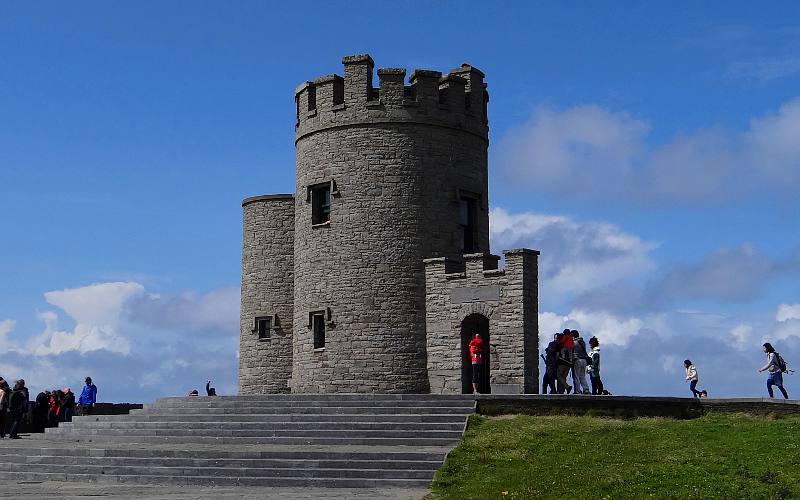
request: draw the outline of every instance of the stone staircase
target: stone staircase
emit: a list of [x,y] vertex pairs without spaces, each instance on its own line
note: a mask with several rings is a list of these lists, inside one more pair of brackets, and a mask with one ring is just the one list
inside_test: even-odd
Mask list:
[[72,422],[25,440],[9,441],[0,451],[0,466],[5,478],[26,481],[57,480],[114,483],[223,486],[342,487],[426,487],[449,451],[458,444],[469,415],[474,412],[475,402],[471,396],[413,395],[341,395],[279,395],[177,398],[166,398],[128,415],[75,417]]

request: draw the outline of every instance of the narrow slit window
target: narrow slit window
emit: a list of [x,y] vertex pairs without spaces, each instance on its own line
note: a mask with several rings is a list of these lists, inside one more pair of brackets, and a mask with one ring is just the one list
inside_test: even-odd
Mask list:
[[463,238],[462,243],[462,253],[471,253],[475,252],[475,225],[476,199],[469,197],[461,197],[459,201],[459,222],[462,229]]
[[331,188],[329,183],[311,188],[312,208],[312,224],[316,225],[326,223],[330,221],[331,201]]
[[316,88],[313,84],[308,87],[308,112],[316,110]]
[[325,347],[325,331],[326,327],[325,320],[325,316],[323,312],[316,313],[312,313],[312,325],[314,340],[314,349],[321,349]]
[[269,340],[272,322],[270,317],[260,317],[256,319],[256,329],[259,340]]

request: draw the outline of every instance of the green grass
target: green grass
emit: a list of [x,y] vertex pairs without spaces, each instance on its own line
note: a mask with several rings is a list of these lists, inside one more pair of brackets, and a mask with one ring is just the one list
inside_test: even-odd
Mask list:
[[795,417],[779,419],[738,415],[709,414],[693,420],[650,418],[622,420],[608,418],[561,416],[520,416],[495,418],[473,415],[462,443],[449,456],[433,483],[433,497],[450,499],[491,498],[518,499],[543,498],[610,499],[646,498],[681,499],[693,498],[760,499],[800,498],[800,418]]

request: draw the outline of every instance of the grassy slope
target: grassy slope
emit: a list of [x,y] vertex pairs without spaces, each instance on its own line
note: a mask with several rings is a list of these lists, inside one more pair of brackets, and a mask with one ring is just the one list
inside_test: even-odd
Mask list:
[[434,480],[434,495],[452,499],[483,498],[525,499],[530,498],[744,498],[800,498],[800,418],[771,419],[736,415],[709,415],[693,420],[676,420],[652,418],[625,420],[590,417],[539,417],[521,416],[493,419],[474,415],[462,444],[452,452]]

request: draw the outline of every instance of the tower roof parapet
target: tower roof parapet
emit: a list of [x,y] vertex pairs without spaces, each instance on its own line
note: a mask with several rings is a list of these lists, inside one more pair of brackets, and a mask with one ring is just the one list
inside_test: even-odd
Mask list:
[[343,57],[344,76],[333,74],[307,81],[298,86],[295,91],[296,109],[296,140],[324,129],[370,124],[391,123],[417,123],[463,130],[488,141],[487,93],[483,72],[468,64],[464,64],[444,75],[437,70],[417,69],[410,73],[406,84],[406,68],[381,68],[377,69],[378,87],[373,86],[374,61],[367,53]]

